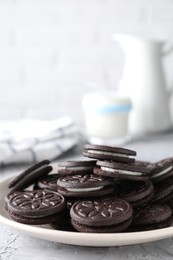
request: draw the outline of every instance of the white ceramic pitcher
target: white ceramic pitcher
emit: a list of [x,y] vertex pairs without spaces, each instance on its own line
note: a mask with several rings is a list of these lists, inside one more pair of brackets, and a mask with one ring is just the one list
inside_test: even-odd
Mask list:
[[162,64],[162,57],[167,53],[164,53],[163,48],[165,44],[164,42],[156,41],[140,38],[135,36],[114,34],[113,37],[120,45],[125,54],[125,64],[120,85],[120,92],[130,97],[132,102],[133,107],[130,115],[129,122],[129,131],[132,135],[149,133],[167,130],[171,128],[171,121],[169,107],[169,102],[170,94],[169,94],[165,83],[165,79]]

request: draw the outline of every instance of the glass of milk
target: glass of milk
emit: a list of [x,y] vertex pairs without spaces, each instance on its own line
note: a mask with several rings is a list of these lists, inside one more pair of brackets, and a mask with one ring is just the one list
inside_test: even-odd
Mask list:
[[83,108],[86,131],[87,138],[89,142],[97,144],[114,145],[118,144],[122,144],[129,140],[128,131],[128,121],[129,113],[132,107],[130,99],[119,94],[114,91],[108,90],[99,90],[89,92],[84,95],[82,104]]

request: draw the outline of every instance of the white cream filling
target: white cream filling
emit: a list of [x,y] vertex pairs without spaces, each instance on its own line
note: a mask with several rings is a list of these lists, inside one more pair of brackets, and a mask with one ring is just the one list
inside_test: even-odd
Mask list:
[[99,187],[85,188],[67,188],[65,189],[71,192],[85,192],[99,190],[103,188],[105,186],[101,186]]
[[110,152],[102,151],[92,150],[88,150],[89,153],[94,154],[107,155],[111,155],[121,157],[130,158],[130,155],[118,153]]
[[80,166],[81,167],[75,166],[69,166],[71,167],[66,166],[62,167],[64,166],[60,167],[62,166],[58,166],[58,170],[73,170],[77,171],[88,170],[92,170],[94,166],[84,166],[86,167],[82,166],[84,167]]
[[143,174],[140,172],[136,172],[124,170],[116,169],[114,169],[106,167],[101,167],[101,169],[106,171],[113,172],[118,172],[123,174],[130,175],[140,176]]
[[166,173],[172,170],[173,168],[173,166],[171,166],[162,171],[152,176],[151,179],[153,179],[157,177],[161,176]]

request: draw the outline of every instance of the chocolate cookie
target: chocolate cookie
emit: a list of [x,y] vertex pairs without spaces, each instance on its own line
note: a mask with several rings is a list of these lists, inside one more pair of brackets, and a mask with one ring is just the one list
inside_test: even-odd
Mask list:
[[146,168],[151,172],[153,165],[154,164],[148,161],[137,160],[136,159],[135,164],[144,168]]
[[84,150],[83,155],[87,157],[92,158],[103,160],[110,160],[118,162],[131,163],[135,162],[135,160],[136,152],[132,150],[124,148],[107,146],[95,145],[90,144],[86,144],[84,147]]
[[165,204],[169,206],[171,209],[173,213],[173,198],[171,199],[167,202]]
[[92,174],[87,174],[83,175],[76,175],[60,177],[57,182],[58,186],[58,192],[64,196],[67,197],[86,197],[101,196],[109,194],[113,192],[114,190],[113,183],[114,185],[113,179],[108,177],[103,176],[99,176]]
[[15,191],[17,192],[12,192],[8,193],[5,197],[5,202],[8,203],[11,198],[21,193],[20,191]]
[[57,220],[49,224],[53,229],[65,231],[74,231],[72,232],[76,231],[72,225],[71,223],[71,219],[70,215],[69,210],[66,210],[66,213],[63,218],[60,219],[62,220]]
[[157,162],[153,164],[151,172],[151,177],[149,178],[153,181],[151,182],[159,182],[172,176],[173,176],[173,157],[165,159],[164,159]]
[[154,196],[151,201],[153,203],[166,203],[172,200],[173,198],[173,176],[171,177],[170,177],[166,179],[161,182],[154,183],[155,192]]
[[84,174],[88,174],[93,173],[93,169],[96,164],[96,161],[94,160],[87,160],[83,161],[69,161],[59,162],[58,165],[58,174],[61,175],[69,175]]
[[63,210],[62,211],[48,216],[42,217],[29,217],[23,216],[19,214],[15,213],[9,209],[8,210],[9,216],[15,221],[23,224],[34,225],[40,225],[49,224],[53,222],[60,223],[63,221],[66,216],[66,212],[67,211]]
[[5,197],[5,207],[7,211],[9,200],[13,197],[14,197],[19,194],[20,194],[20,191],[15,191],[17,192],[12,192],[8,193]]
[[35,186],[38,190],[39,188],[42,189],[47,189],[55,191],[57,191],[57,180],[59,179],[59,175],[57,174],[51,174],[46,176],[45,177],[45,178],[40,179],[36,184]]
[[58,230],[72,232],[76,232],[76,229],[72,226],[71,222],[71,218],[69,218],[71,217],[67,218],[66,214],[61,220],[54,222],[49,224],[53,229]]
[[149,180],[150,169],[134,163],[132,164],[127,164],[119,163],[111,161],[97,161],[96,165],[98,165],[93,169],[94,174],[105,176],[122,179],[126,179],[140,181],[140,180],[143,181]]
[[[7,209],[12,218],[17,221],[23,223],[34,224],[32,223],[39,224],[45,222],[49,223],[56,220],[54,217],[59,213],[63,211],[66,207],[66,203],[64,197],[56,192],[55,192],[48,190],[35,190],[33,191],[27,191],[21,192],[15,196],[14,196],[9,200]],[[51,221],[49,217],[52,216]]]
[[154,194],[154,189],[153,185],[151,181],[145,181],[147,182],[141,181],[131,181],[127,180],[120,183],[118,187],[117,196],[125,200],[130,203],[134,208],[145,205],[147,203],[153,198]]
[[11,188],[11,191],[19,191],[24,189],[35,183],[40,178],[47,175],[52,170],[52,166],[48,165],[50,164],[49,160],[44,160],[30,167],[24,171],[16,177],[11,180],[9,184],[9,188]]
[[171,208],[164,204],[156,204],[154,205],[149,205],[145,207],[141,208],[138,209],[134,211],[134,216],[131,227],[134,231],[140,231],[156,229],[161,228],[169,227],[172,223],[172,213]]
[[120,232],[126,229],[130,224],[132,220],[133,212],[131,205],[127,202],[123,200],[116,198],[106,198],[98,200],[88,200],[80,201],[74,204],[71,208],[70,213],[72,220],[72,224],[77,231],[84,232],[93,232],[102,233],[106,232],[110,233],[115,232]]

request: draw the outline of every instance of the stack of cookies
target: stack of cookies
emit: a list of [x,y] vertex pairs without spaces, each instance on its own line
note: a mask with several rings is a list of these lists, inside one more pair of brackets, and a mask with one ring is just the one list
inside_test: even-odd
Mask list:
[[49,161],[45,160],[27,169],[9,182],[10,193],[5,198],[7,211],[13,220],[26,224],[39,225],[48,224],[54,229],[71,231],[104,233],[142,231],[167,227],[172,224],[173,194],[173,158],[165,159],[159,162],[153,163],[136,160],[136,152],[125,148],[85,144],[83,154],[88,159],[77,161],[63,161],[58,163],[58,172],[53,171]]

